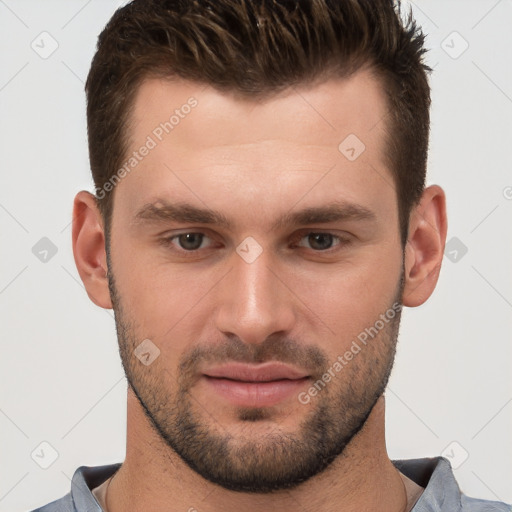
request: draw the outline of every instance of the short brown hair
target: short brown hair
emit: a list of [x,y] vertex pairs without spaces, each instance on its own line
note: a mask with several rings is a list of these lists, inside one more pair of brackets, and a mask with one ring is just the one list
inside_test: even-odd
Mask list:
[[[137,90],[143,80],[150,77],[178,77],[205,84],[249,98],[270,96],[288,88],[304,84],[314,84],[332,77],[347,77],[367,65],[381,80],[388,100],[386,162],[395,179],[402,243],[407,241],[409,214],[424,190],[428,147],[430,95],[427,74],[430,69],[423,62],[424,36],[410,15],[404,22],[399,3],[387,0],[135,0],[117,11],[99,36],[97,48],[86,83],[88,136],[91,169],[97,192],[112,177],[123,161],[128,150],[130,113]],[[113,192],[96,197],[108,233],[113,205]]]

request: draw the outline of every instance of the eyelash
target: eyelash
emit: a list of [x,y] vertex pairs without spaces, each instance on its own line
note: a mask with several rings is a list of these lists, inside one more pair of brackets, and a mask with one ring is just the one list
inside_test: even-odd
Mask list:
[[[315,254],[324,254],[328,255],[343,249],[352,242],[348,237],[343,237],[330,232],[318,231],[306,231],[298,234],[292,238],[292,242],[295,243],[311,235],[323,234],[332,236],[335,242],[332,248],[321,250],[309,249]],[[181,236],[189,234],[202,235],[206,238],[210,238],[204,232],[188,231],[162,238],[160,242],[163,246],[168,247],[174,246],[173,241]],[[174,248],[175,251],[186,257],[195,257],[203,249],[188,250],[181,248]],[[202,243],[204,239],[200,241]]]

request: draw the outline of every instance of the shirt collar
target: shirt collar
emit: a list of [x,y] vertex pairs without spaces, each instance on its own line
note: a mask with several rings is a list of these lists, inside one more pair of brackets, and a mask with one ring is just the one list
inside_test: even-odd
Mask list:
[[[452,512],[459,512],[461,508],[461,495],[459,487],[456,481],[449,461],[443,457],[426,458],[403,460],[393,460],[392,462],[397,469],[409,478],[425,489],[413,508],[412,512],[439,512],[446,509]],[[92,489],[100,485],[116,472],[120,468],[121,463],[94,467],[82,466],[77,469],[72,477],[71,495],[76,511],[102,512],[92,493]]]
[[411,512],[438,512],[444,510],[452,512],[458,512],[462,509],[460,489],[456,481],[449,461],[443,457],[436,457],[432,458],[427,458],[404,460],[396,460],[392,461],[396,468],[425,489],[413,508]]

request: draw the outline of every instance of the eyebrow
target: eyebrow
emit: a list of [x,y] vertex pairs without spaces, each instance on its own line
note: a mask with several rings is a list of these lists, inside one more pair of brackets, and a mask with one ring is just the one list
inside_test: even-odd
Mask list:
[[[211,209],[198,207],[191,204],[182,202],[172,203],[159,199],[152,203],[145,204],[135,215],[133,223],[138,224],[147,222],[154,223],[166,222],[195,223],[221,226],[227,229],[233,229],[233,223],[222,213]],[[271,229],[276,230],[287,226],[315,224],[349,220],[362,221],[376,221],[376,214],[368,208],[358,204],[341,201],[334,201],[318,207],[310,207],[297,211],[290,211],[285,213],[273,223]]]

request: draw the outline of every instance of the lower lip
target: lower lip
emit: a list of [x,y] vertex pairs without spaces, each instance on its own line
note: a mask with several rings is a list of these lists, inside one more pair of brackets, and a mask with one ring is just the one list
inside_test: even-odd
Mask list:
[[205,376],[206,383],[211,387],[216,394],[222,396],[233,404],[242,407],[260,407],[276,405],[291,396],[296,395],[309,379],[307,377],[300,379],[292,380],[286,379],[268,382],[246,382],[220,378],[216,378]]

